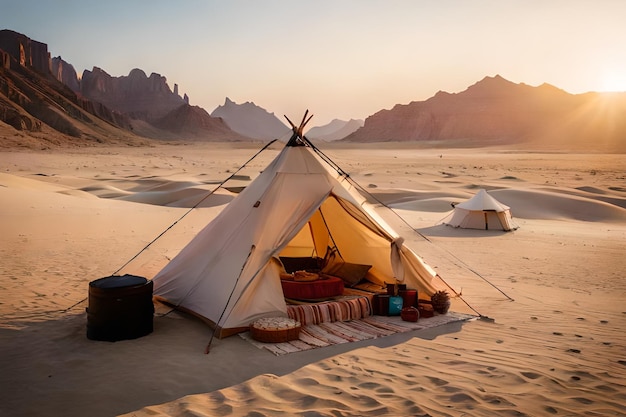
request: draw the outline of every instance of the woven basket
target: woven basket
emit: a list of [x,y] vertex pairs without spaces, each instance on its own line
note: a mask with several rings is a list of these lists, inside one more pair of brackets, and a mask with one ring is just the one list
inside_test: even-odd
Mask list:
[[250,333],[253,339],[265,343],[279,343],[286,342],[298,339],[301,328],[301,323],[293,319],[281,317],[277,317],[273,318],[264,318],[257,320],[250,325]]

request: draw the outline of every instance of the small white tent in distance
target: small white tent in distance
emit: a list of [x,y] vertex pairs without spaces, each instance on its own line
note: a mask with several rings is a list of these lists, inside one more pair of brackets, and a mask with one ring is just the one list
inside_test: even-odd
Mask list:
[[280,281],[282,268],[278,257],[310,255],[324,258],[329,247],[335,249],[344,262],[371,265],[367,278],[382,285],[386,282],[400,282],[428,297],[440,289],[449,289],[433,269],[404,244],[403,240],[375,211],[365,200],[348,176],[329,160],[302,135],[305,118],[299,128],[293,127],[294,134],[270,165],[181,250],[153,279],[155,296],[183,310],[198,316],[215,328],[214,334],[219,338],[247,330],[252,322],[262,317],[287,316],[287,307]]
[[454,205],[454,209],[449,216],[450,221],[442,221],[447,225],[454,227],[473,229],[513,231],[519,227],[512,220],[511,212],[509,207],[501,203],[489,194],[484,189],[480,189],[474,196],[465,202]]

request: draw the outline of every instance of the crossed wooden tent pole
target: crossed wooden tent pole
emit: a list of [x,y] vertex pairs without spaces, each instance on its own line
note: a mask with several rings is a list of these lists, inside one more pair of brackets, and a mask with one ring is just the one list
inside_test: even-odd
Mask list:
[[304,138],[303,134],[303,130],[306,125],[311,119],[314,115],[312,113],[307,119],[307,116],[309,112],[307,109],[298,128],[286,115],[284,116],[290,124],[294,133],[298,138],[302,139]]

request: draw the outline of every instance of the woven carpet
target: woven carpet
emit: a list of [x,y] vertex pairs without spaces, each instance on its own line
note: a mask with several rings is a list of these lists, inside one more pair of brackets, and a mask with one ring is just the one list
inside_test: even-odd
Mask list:
[[454,322],[465,321],[475,317],[467,314],[451,312],[444,315],[436,315],[431,318],[420,319],[417,323],[404,321],[398,316],[371,316],[357,320],[332,322],[303,325],[298,340],[281,343],[262,343],[252,339],[249,332],[240,333],[240,337],[248,341],[258,348],[267,350],[278,356],[337,344],[373,339],[399,333],[430,328]]
[[299,321],[302,325],[317,324],[328,322],[354,320],[364,318],[372,315],[372,311],[371,304],[368,297],[360,296],[341,296],[329,302],[313,303],[304,303],[297,305],[287,305],[288,316],[293,319]]

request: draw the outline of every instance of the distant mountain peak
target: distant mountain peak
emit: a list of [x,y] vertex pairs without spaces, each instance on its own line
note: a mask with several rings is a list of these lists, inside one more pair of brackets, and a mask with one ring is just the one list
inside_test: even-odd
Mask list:
[[351,119],[347,122],[339,119],[333,119],[331,122],[323,126],[315,127],[311,128],[306,134],[307,138],[316,139],[327,141],[333,141],[342,139],[351,134],[363,126],[364,121],[362,120]]
[[144,78],[148,78],[145,72],[142,70],[138,68],[134,68],[129,72],[128,77],[131,78],[137,77]]
[[513,83],[499,75],[492,76],[494,77],[486,76],[483,79],[467,88],[464,92],[468,94],[493,95],[500,95],[504,93],[519,89],[521,87],[525,87],[525,85]]
[[224,105],[216,107],[210,116],[222,118],[227,125],[234,131],[244,136],[256,139],[265,140],[280,138],[287,134],[291,130],[274,115],[263,108],[249,101],[242,104],[238,104],[226,96]]

